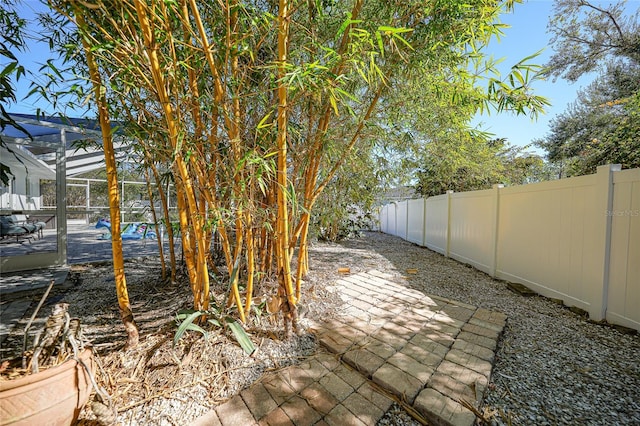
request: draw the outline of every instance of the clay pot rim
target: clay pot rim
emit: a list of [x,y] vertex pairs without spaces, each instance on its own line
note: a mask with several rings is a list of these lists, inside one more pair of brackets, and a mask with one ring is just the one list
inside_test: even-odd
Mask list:
[[[71,358],[59,365],[48,368],[35,374],[29,374],[14,380],[4,380],[0,381],[0,392],[6,391],[36,382],[42,381],[62,373],[68,370],[76,368],[78,363],[75,359]],[[79,358],[85,362],[91,358],[92,354],[92,349],[87,346],[79,356]]]

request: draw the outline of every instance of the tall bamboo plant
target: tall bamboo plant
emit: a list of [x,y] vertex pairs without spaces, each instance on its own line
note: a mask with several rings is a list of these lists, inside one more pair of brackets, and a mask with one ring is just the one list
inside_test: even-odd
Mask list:
[[[137,346],[139,338],[139,333],[134,318],[129,299],[124,266],[120,220],[120,201],[118,189],[117,168],[112,136],[112,131],[102,79],[89,42],[86,38],[82,38],[83,45],[91,81],[94,88],[94,95],[97,106],[100,125],[102,133],[103,146],[107,176],[108,194],[110,213],[112,248],[112,255],[116,290],[120,313],[127,335],[126,346],[131,348]],[[80,29],[87,26],[80,13],[77,23]]]
[[[389,2],[375,1],[329,2],[281,0],[274,2],[229,0],[212,4],[195,0],[103,0],[92,4],[74,0],[58,0],[52,4],[78,26],[92,55],[96,74],[109,76],[109,82],[101,87],[118,119],[141,127],[137,143],[157,182],[156,162],[171,171],[176,189],[182,247],[195,310],[208,310],[212,241],[219,241],[230,282],[227,302],[243,323],[249,319],[256,278],[277,280],[277,294],[287,330],[296,329],[296,307],[303,296],[302,282],[309,269],[308,242],[312,211],[324,189],[333,181],[356,150],[368,145],[373,128],[380,134],[381,106],[392,107],[396,82],[417,79],[426,73],[446,85],[464,84],[448,102],[474,104],[478,109],[493,101],[502,107],[527,105],[532,111],[541,109],[540,100],[529,94],[526,80],[519,89],[497,80],[490,81],[491,91],[480,97],[471,65],[491,37],[501,32],[497,14],[512,5],[512,1],[473,0]],[[433,86],[421,87],[423,99],[453,92]]]

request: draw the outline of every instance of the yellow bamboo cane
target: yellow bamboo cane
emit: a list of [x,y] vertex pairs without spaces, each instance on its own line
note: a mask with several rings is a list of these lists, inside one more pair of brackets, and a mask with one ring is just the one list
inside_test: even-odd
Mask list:
[[[202,220],[199,216],[191,178],[181,154],[177,153],[175,160],[175,166],[180,177],[184,188],[184,195],[186,199],[186,208],[189,213],[190,222],[194,225],[189,229],[194,232],[196,247],[196,266],[197,272],[194,297],[202,304],[195,309],[209,309],[209,279],[205,253],[203,252],[204,244]],[[134,0],[139,25],[142,31],[155,88],[161,104],[167,126],[169,139],[174,150],[178,147],[178,131],[174,111],[169,99],[168,90],[161,67],[151,25],[147,11],[147,6],[140,0]]]
[[[110,208],[113,265],[116,290],[121,317],[127,333],[127,341],[126,346],[130,348],[137,346],[139,339],[138,329],[131,309],[124,270],[124,262],[122,250],[122,241],[120,229],[120,211],[118,190],[117,171],[112,139],[112,132],[108,112],[108,108],[98,67],[87,39],[82,36],[82,41],[98,108],[99,118],[101,129],[107,174],[109,202]],[[80,10],[76,8],[77,23],[79,28],[86,31],[86,23]]]

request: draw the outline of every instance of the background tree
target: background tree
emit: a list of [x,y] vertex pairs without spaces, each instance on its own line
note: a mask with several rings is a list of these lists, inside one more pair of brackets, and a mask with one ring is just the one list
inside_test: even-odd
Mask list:
[[640,24],[638,20],[640,11],[626,10],[624,1],[602,7],[594,2],[579,0],[563,0],[556,3],[549,29],[552,33],[555,52],[548,64],[551,75],[575,81],[586,72],[598,71],[599,75],[589,86],[579,92],[578,98],[566,111],[552,120],[549,134],[534,143],[547,151],[549,161],[559,166],[561,177],[593,173],[598,166],[609,163],[619,163],[628,168],[640,166],[640,125],[637,118],[640,113]]

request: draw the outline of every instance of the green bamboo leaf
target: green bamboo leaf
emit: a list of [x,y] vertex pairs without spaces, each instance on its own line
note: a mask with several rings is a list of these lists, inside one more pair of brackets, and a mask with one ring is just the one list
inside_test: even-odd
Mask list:
[[224,320],[226,320],[227,325],[231,330],[236,340],[242,348],[248,355],[252,355],[256,349],[253,343],[245,331],[240,324],[236,322],[233,318],[228,317]]
[[337,103],[335,98],[332,93],[329,98],[331,105],[336,115],[339,116],[339,113]]
[[379,50],[382,56],[384,57],[384,49],[383,44],[382,37],[380,32],[376,32],[375,34],[378,45]]
[[[199,331],[207,338],[208,336],[207,332],[197,325],[193,324],[193,321],[200,316],[203,315],[203,311],[193,311],[181,322],[175,334],[173,344],[174,348],[178,342],[182,337],[184,333],[188,330]],[[180,318],[184,312],[177,315]]]
[[265,124],[271,115],[273,111],[270,111],[263,117],[259,123],[258,122],[257,128],[260,129],[271,126],[271,124]]
[[409,49],[414,50],[413,46],[405,39],[397,33],[393,33],[393,38],[399,40],[409,48]]

